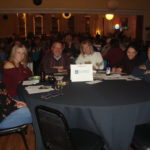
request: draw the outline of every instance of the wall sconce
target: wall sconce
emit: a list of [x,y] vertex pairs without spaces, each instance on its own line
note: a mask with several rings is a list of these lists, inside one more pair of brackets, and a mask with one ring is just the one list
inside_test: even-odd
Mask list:
[[62,13],[62,17],[65,19],[69,19],[71,17],[71,13]]
[[112,20],[114,18],[114,14],[105,14],[105,18],[108,20]]
[[101,30],[100,29],[96,29],[96,34],[101,35]]

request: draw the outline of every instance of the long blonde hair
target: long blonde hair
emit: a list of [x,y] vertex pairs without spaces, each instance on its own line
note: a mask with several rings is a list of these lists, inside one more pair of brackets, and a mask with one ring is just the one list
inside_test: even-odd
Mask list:
[[84,56],[83,47],[83,45],[88,45],[91,51],[90,54],[93,54],[94,52],[93,46],[91,42],[86,40],[86,41],[81,42],[80,47],[80,51],[83,56]]
[[16,45],[14,47],[13,45],[11,52],[9,60],[10,61],[14,63],[15,63],[15,57],[17,50],[21,48],[22,49],[24,50],[24,54],[25,56],[23,60],[21,62],[22,66],[23,64],[25,68],[26,67],[28,62],[28,55],[26,47],[23,45],[18,45],[20,46]]

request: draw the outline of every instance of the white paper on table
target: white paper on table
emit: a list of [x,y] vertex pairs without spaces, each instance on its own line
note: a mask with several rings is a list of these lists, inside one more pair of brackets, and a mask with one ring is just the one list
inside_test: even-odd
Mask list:
[[30,85],[39,83],[39,80],[27,80],[23,81],[22,85]]
[[127,76],[126,80],[129,81],[133,81],[138,80],[136,81],[141,80],[140,78],[130,75],[128,76]]
[[108,76],[106,75],[105,74],[104,80],[124,80],[124,77],[119,74],[112,74]]
[[54,90],[51,86],[37,85],[33,86],[29,86],[25,87],[25,88],[29,94],[33,94],[38,93],[48,92]]
[[119,74],[115,74],[107,75],[104,73],[99,73],[95,75],[94,76],[95,79],[106,80],[124,80],[124,77]]
[[104,81],[99,80],[96,80],[87,82],[86,83],[91,85],[96,84]]
[[70,75],[71,77],[70,78],[72,82],[76,82],[87,81],[93,81],[93,65],[91,64],[78,64],[74,65],[70,65],[71,74]]

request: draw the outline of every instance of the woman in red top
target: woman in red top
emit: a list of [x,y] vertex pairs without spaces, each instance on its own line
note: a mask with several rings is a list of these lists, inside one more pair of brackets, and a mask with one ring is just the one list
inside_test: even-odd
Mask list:
[[32,72],[31,71],[27,66],[27,52],[26,48],[22,45],[18,46],[14,46],[12,49],[9,61],[6,62],[4,66],[3,82],[9,95],[12,97],[16,97],[18,96],[17,91],[17,87],[19,84],[21,82],[31,76],[32,76]]
[[113,67],[121,61],[124,56],[124,51],[120,48],[119,44],[119,40],[117,39],[112,39],[110,43],[110,47],[111,46],[107,53],[104,55],[103,56],[104,60],[107,60],[109,63],[111,67]]

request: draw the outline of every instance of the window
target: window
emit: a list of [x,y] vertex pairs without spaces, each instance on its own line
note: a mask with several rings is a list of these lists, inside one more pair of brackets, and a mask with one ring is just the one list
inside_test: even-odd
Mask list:
[[41,15],[37,15],[33,17],[33,23],[34,33],[35,35],[39,35],[43,34],[43,16]]

